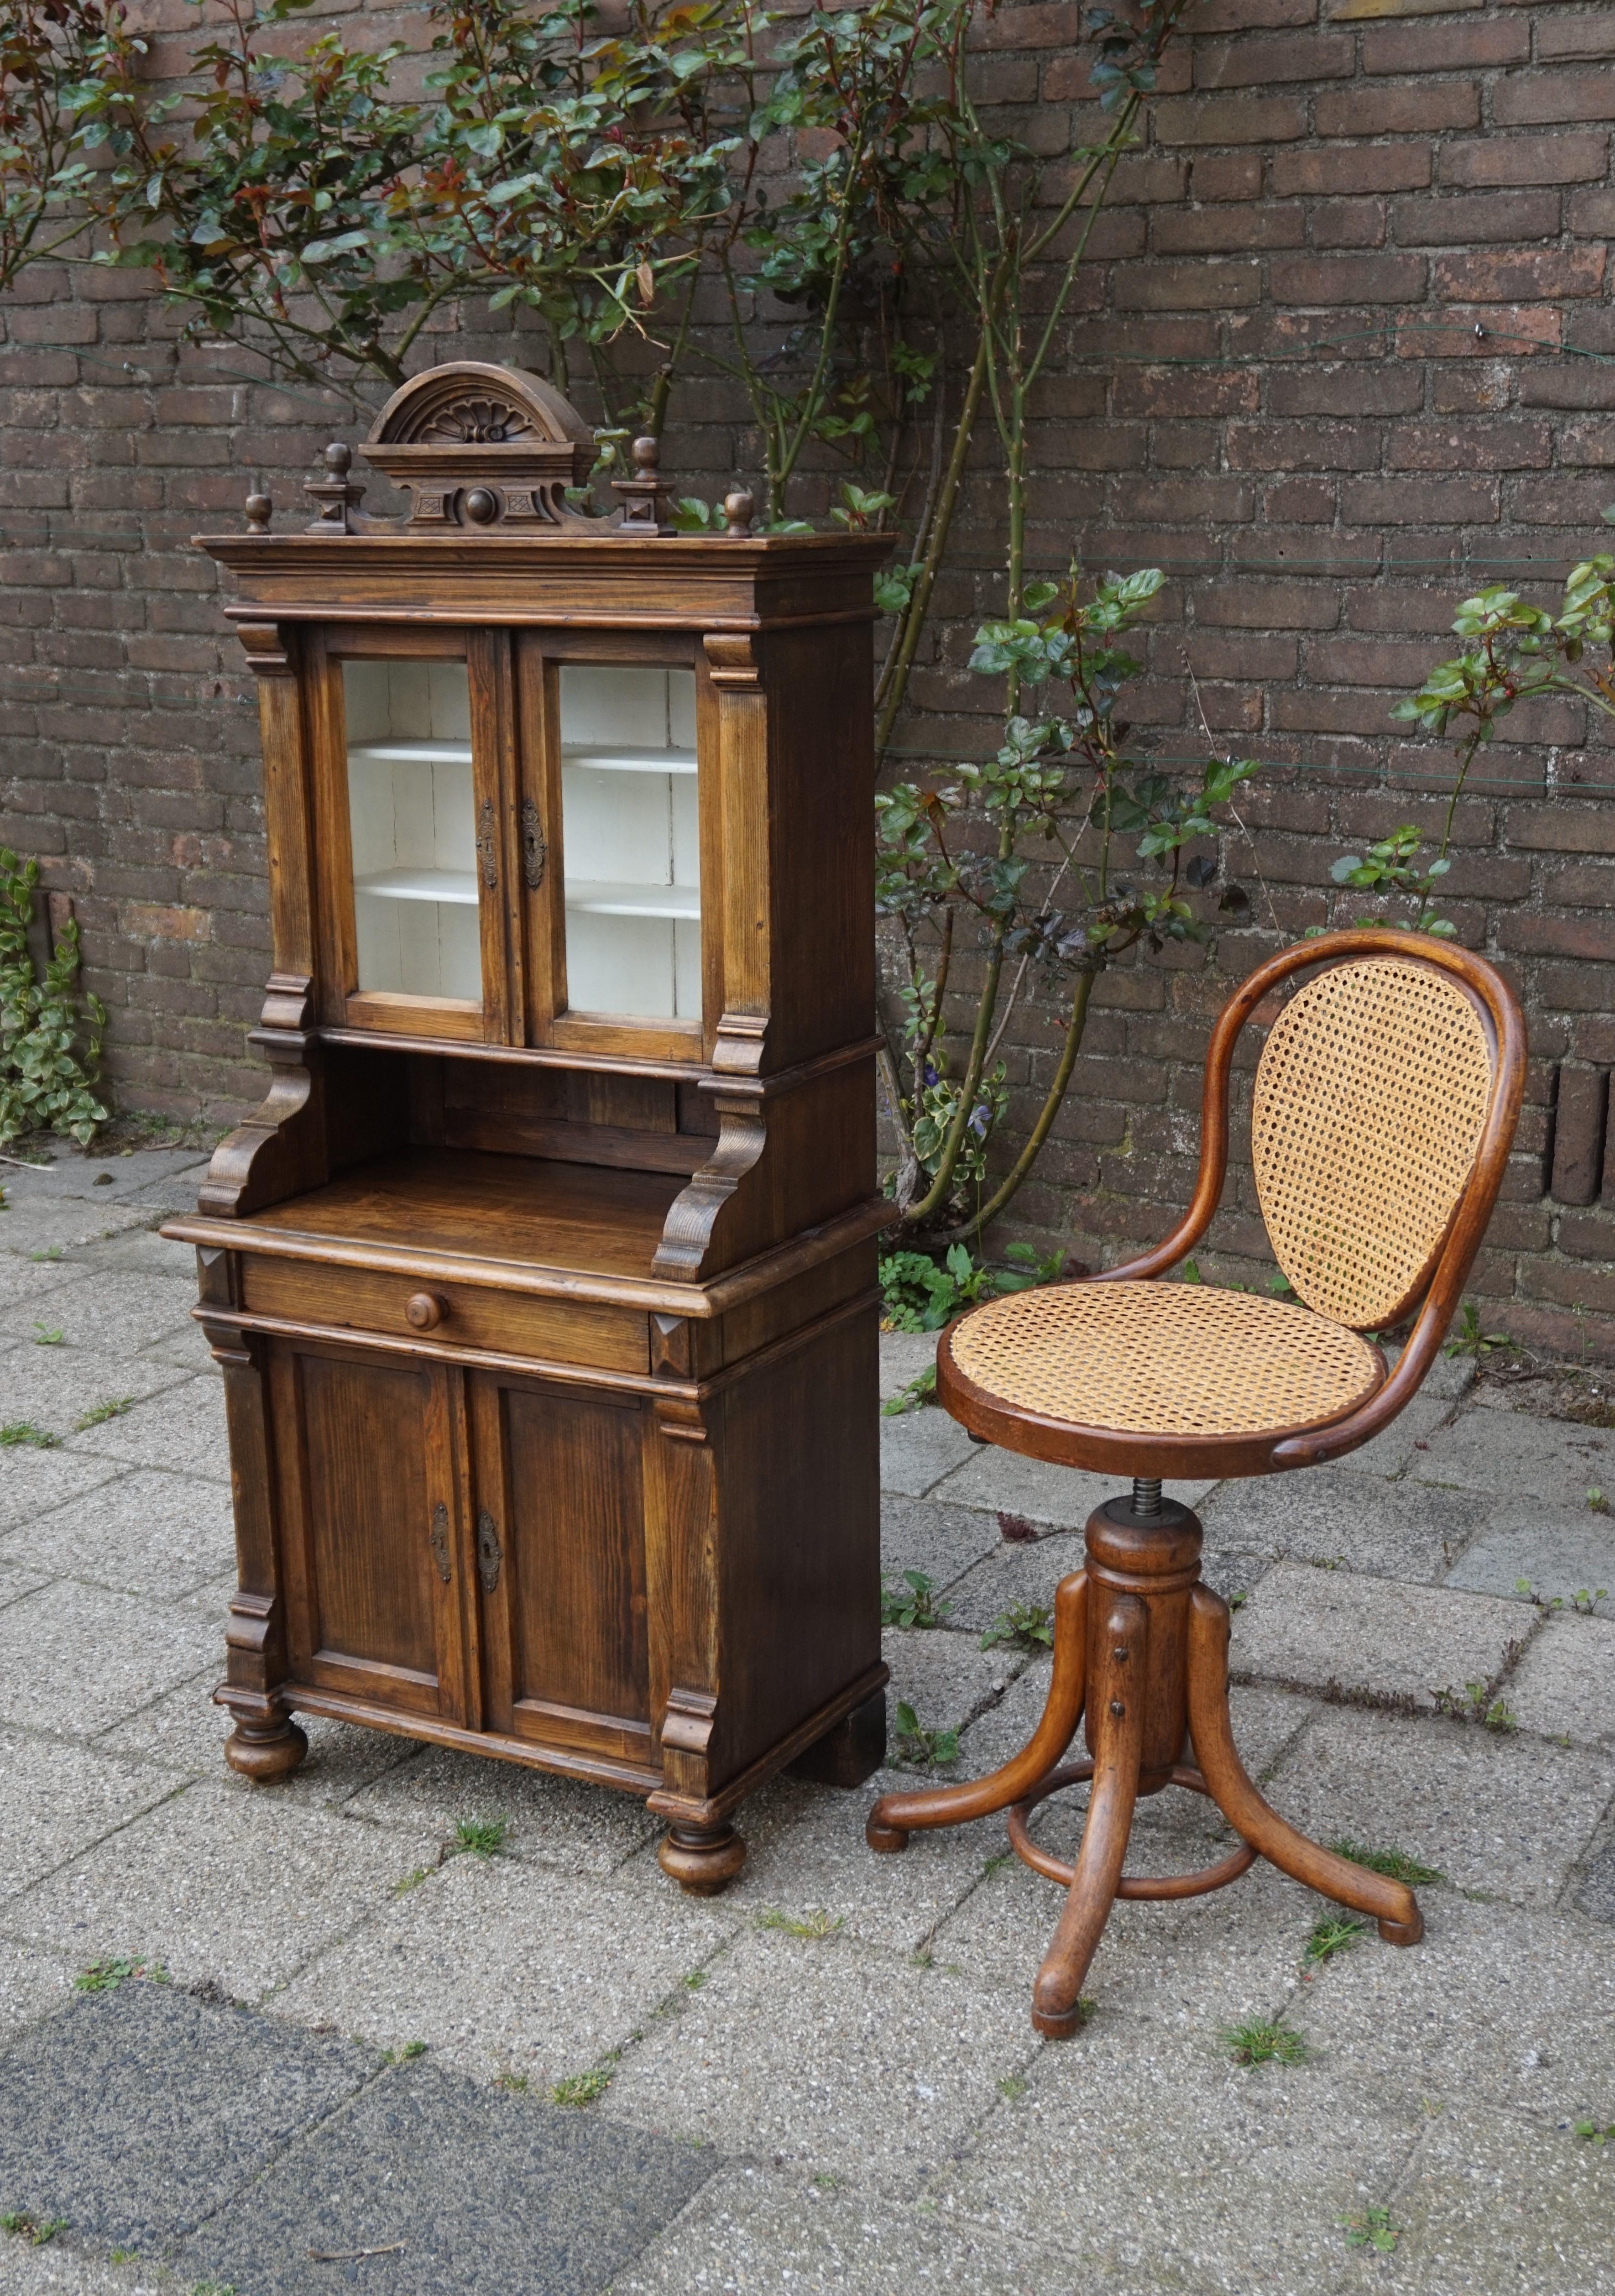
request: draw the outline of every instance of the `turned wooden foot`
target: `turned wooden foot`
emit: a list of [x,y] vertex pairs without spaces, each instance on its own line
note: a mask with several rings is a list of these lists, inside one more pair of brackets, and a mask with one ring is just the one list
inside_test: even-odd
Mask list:
[[658,1858],[662,1869],[688,1894],[708,1896],[720,1893],[743,1867],[747,1845],[731,1826],[703,1827],[675,1823],[659,1847]]
[[981,1780],[929,1790],[885,1795],[875,1803],[866,1821],[865,1838],[871,1849],[889,1854],[905,1849],[911,1831],[954,1825],[1005,1808],[1029,1793],[1058,1763],[1070,1742],[1082,1715],[1086,1665],[1086,1574],[1079,1570],[1060,1583],[1055,1598],[1053,1670],[1044,1714],[1031,1742],[1009,1763]]
[[307,1739],[302,1729],[287,1717],[275,1723],[262,1726],[238,1720],[225,1744],[225,1757],[228,1766],[259,1784],[273,1783],[289,1775],[299,1767],[307,1751]]
[[873,1693],[788,1766],[791,1775],[846,1790],[856,1789],[878,1770],[885,1759],[887,1734],[886,1699],[884,1688]]

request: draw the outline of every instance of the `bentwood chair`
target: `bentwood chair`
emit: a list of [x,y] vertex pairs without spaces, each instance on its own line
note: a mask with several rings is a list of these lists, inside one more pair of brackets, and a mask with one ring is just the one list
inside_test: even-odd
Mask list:
[[[1198,1185],[1185,1218],[1160,1245],[1092,1279],[1017,1293],[980,1307],[953,1325],[939,1347],[938,1397],[974,1436],[1030,1456],[1132,1478],[1132,1496],[1101,1505],[1086,1524],[1086,1564],[1057,1589],[1052,1682],[1040,1726],[1019,1756],[980,1782],[882,1797],[867,1821],[872,1849],[901,1851],[912,1833],[1008,1809],[1011,1844],[1029,1866],[1067,1886],[1067,1901],[1034,1987],[1033,2025],[1054,2038],[1077,2030],[1081,1986],[1115,1898],[1182,1898],[1219,1888],[1246,1872],[1258,1855],[1338,1902],[1377,1919],[1380,1936],[1398,1946],[1418,1942],[1422,1920],[1412,1890],[1323,1849],[1279,1817],[1247,1776],[1234,1744],[1227,1694],[1230,1611],[1200,1579],[1201,1521],[1161,1493],[1162,1477],[1249,1477],[1337,1460],[1384,1429],[1415,1393],[1435,1358],[1494,1206],[1519,1115],[1526,1052],[1523,1019],[1505,982],[1483,961],[1437,939],[1367,929],[1333,933],[1280,952],[1245,980],[1218,1018],[1206,1060]],[[1226,1172],[1230,1064],[1242,1026],[1301,972],[1313,974],[1275,1013],[1256,1072],[1250,1135],[1257,1194],[1276,1260],[1297,1296],[1292,1301],[1160,1280],[1201,1238],[1217,1209]],[[1123,1875],[1135,1800],[1171,1784],[1210,1796],[1241,1841],[1235,1851],[1204,1870],[1161,1879]],[[1030,1840],[1030,1808],[1062,1786],[1092,1779],[1089,1805],[1074,1868]],[[1374,1338],[1417,1308],[1416,1321],[1392,1372]],[[1085,1710],[1087,1758],[1062,1765]]]

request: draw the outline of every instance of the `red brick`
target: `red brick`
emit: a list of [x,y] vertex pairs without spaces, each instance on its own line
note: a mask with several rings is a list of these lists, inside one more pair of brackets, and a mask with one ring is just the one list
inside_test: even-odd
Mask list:
[[1480,91],[1474,83],[1448,82],[1401,88],[1366,88],[1359,86],[1327,90],[1316,99],[1315,116],[1317,133],[1324,135],[1369,137],[1403,133],[1412,134],[1479,127],[1480,115]]
[[1486,303],[1468,303],[1441,310],[1431,308],[1422,318],[1419,332],[1398,342],[1397,354],[1405,358],[1441,359],[1455,357],[1519,358],[1533,356],[1537,349],[1555,349],[1562,340],[1562,321],[1557,310],[1541,306],[1494,307]]
[[1193,197],[1198,201],[1245,201],[1260,198],[1264,162],[1259,152],[1230,152],[1200,154],[1190,164],[1189,184]]
[[1308,215],[1312,245],[1318,249],[1378,248],[1384,244],[1386,234],[1386,209],[1383,201],[1373,199],[1322,201],[1313,205]]
[[1339,594],[1332,585],[1303,581],[1275,583],[1246,579],[1221,582],[1195,599],[1195,620],[1200,624],[1259,629],[1332,629],[1338,623],[1340,609]]
[[1305,219],[1299,209],[1251,204],[1221,204],[1207,208],[1160,209],[1152,218],[1152,244],[1154,251],[1173,254],[1194,252],[1234,252],[1262,248],[1296,248],[1305,243]]
[[1609,961],[1615,947],[1615,930],[1609,916],[1561,917],[1511,912],[1497,921],[1498,947],[1513,954],[1554,955],[1593,961]]
[[1421,685],[1430,660],[1428,646],[1354,636],[1309,638],[1307,648],[1307,667],[1314,681],[1353,686],[1365,685],[1393,686],[1410,691]]
[[1350,35],[1307,31],[1218,42],[1197,41],[1194,60],[1194,82],[1197,87],[1222,89],[1350,78],[1355,67],[1355,43]]
[[1009,49],[1074,46],[1081,37],[1080,8],[1074,4],[1047,4],[1047,0],[1018,0],[1018,4],[1002,6],[995,15],[979,20],[974,33],[983,46]]
[[1601,513],[1610,496],[1610,480],[1595,472],[1586,475],[1519,480],[1510,487],[1509,505],[1513,517],[1536,524],[1573,527],[1590,533],[1597,532]]
[[1615,191],[1599,190],[1575,193],[1570,201],[1569,226],[1572,234],[1578,236],[1615,236]]
[[1558,432],[1557,440],[1560,463],[1569,464],[1587,464],[1606,467],[1615,466],[1615,421],[1589,421],[1562,426]]
[[1543,62],[1581,56],[1615,54],[1615,21],[1603,6],[1583,6],[1568,14],[1538,17],[1536,26],[1537,60]]
[[1234,468],[1271,471],[1377,469],[1381,452],[1380,433],[1375,426],[1312,421],[1296,423],[1270,421],[1261,423],[1231,423],[1226,433],[1227,459]]
[[1406,478],[1355,480],[1347,483],[1342,510],[1348,525],[1448,525],[1494,522],[1498,515],[1497,482],[1482,475],[1421,480]]
[[1264,514],[1270,523],[1300,522],[1332,526],[1338,504],[1336,486],[1333,480],[1291,476],[1269,486],[1264,498]]
[[1492,115],[1495,125],[1504,126],[1615,119],[1615,70],[1578,71],[1534,70],[1506,78],[1493,89]]
[[1398,304],[1419,301],[1424,291],[1427,270],[1425,258],[1409,254],[1377,254],[1356,256],[1279,258],[1271,266],[1272,294],[1280,302],[1302,305]]
[[1602,181],[1607,170],[1609,138],[1599,133],[1573,133],[1543,136],[1486,136],[1472,142],[1451,142],[1441,149],[1440,172],[1443,184],[1463,186],[1549,184]]
[[1318,14],[1318,0],[1201,0],[1193,17],[1193,30],[1201,34],[1236,31],[1250,29],[1275,29],[1314,24]]
[[1423,375],[1407,367],[1363,361],[1328,366],[1308,363],[1276,367],[1269,384],[1269,404],[1275,415],[1401,415],[1418,410],[1423,403]]
[[[1301,139],[1307,133],[1306,106],[1299,98],[1228,96],[1204,99],[1168,98],[1152,108],[1156,139],[1163,144],[1185,146],[1280,143]],[[1467,120],[1450,124],[1475,124]]]
[[1599,296],[1607,263],[1603,247],[1569,250],[1530,248],[1482,250],[1438,257],[1433,264],[1432,291],[1445,299],[1470,302],[1520,301],[1536,298],[1545,301]]
[[1449,22],[1373,26],[1363,31],[1363,69],[1372,76],[1488,68],[1525,61],[1530,53],[1530,28],[1526,21],[1504,19],[1488,22],[1459,25]]
[[1476,242],[1557,237],[1560,226],[1560,195],[1552,190],[1446,194],[1430,198],[1398,200],[1391,212],[1396,239],[1403,246],[1467,247]]
[[1431,181],[1431,156],[1429,145],[1410,144],[1366,146],[1349,150],[1280,151],[1272,160],[1274,191],[1279,197],[1384,193],[1424,189]]
[[1511,470],[1545,467],[1553,460],[1553,439],[1546,424],[1524,422],[1480,422],[1463,426],[1414,424],[1398,425],[1390,434],[1388,459],[1392,469],[1444,471]]

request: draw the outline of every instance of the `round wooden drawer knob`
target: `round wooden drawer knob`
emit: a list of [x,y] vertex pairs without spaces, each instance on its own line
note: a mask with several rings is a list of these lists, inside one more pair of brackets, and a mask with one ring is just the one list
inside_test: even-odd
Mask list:
[[447,1313],[447,1303],[440,1297],[427,1292],[422,1292],[411,1296],[406,1302],[405,1311],[407,1322],[417,1331],[428,1331],[438,1325]]

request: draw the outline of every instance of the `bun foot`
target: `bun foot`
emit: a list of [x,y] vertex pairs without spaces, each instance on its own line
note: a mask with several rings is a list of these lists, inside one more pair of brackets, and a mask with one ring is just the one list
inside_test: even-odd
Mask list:
[[883,1821],[881,1816],[881,1804],[877,1803],[866,1820],[865,1839],[870,1849],[880,1853],[891,1854],[904,1851],[908,1845],[909,1836],[907,1833]]
[[1377,1923],[1378,1934],[1382,1940],[1394,1946],[1406,1947],[1417,1944],[1423,1936],[1423,1924],[1422,1915],[1415,1903],[1412,1920],[1404,1922],[1381,1917]]
[[662,1869],[688,1894],[709,1897],[721,1892],[743,1867],[746,1855],[746,1842],[728,1825],[708,1829],[675,1823],[659,1847],[658,1859]]
[[1051,2039],[1062,2039],[1073,2037],[1087,2021],[1090,2009],[1079,1999],[1069,2010],[1062,2012],[1042,2008],[1035,2004],[1031,2013],[1031,2022],[1036,2031]]
[[271,1784],[291,1775],[299,1767],[307,1751],[307,1735],[299,1726],[288,1718],[266,1728],[239,1721],[225,1742],[225,1757],[230,1767],[259,1784]]

